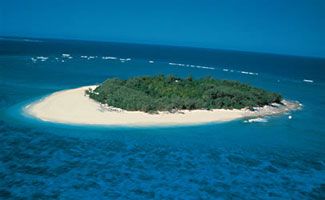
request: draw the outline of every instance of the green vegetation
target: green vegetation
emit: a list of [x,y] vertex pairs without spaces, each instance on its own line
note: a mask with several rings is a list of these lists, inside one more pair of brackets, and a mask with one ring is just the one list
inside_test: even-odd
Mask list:
[[104,82],[94,90],[89,89],[85,92],[91,98],[103,104],[127,110],[134,111],[156,112],[157,111],[169,111],[183,109],[193,110],[194,109],[234,109],[249,108],[267,105],[273,103],[280,103],[282,98],[279,94],[268,92],[262,89],[256,88],[236,81],[218,80],[208,77],[200,79],[194,79],[191,77],[183,79],[172,76],[168,76],[158,75],[160,76],[147,77],[149,76],[131,78],[127,80],[123,80],[115,78],[109,79]]

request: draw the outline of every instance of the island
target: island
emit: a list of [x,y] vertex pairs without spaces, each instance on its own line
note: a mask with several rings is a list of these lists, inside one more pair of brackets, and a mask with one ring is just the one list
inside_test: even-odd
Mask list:
[[171,75],[166,76],[162,75],[155,76],[143,76],[126,79],[112,78],[108,79],[99,85],[89,86],[56,92],[38,101],[26,106],[25,111],[30,115],[42,120],[61,123],[76,124],[99,125],[147,126],[150,125],[186,125],[207,123],[214,122],[223,122],[237,119],[248,118],[256,118],[285,113],[301,108],[301,103],[286,100],[279,94],[236,81],[226,80],[218,80],[211,77],[207,77],[196,79],[192,77],[182,78]]
[[131,78],[126,80],[115,78],[107,80],[93,90],[91,88],[85,92],[92,99],[100,103],[130,111],[142,111],[152,113],[160,111],[189,110],[205,109],[209,110],[216,109],[235,109],[259,107],[276,103],[281,103],[282,98],[279,94],[270,92],[241,83],[237,81],[221,80],[214,79],[211,77],[207,77],[195,80],[191,77],[183,79],[170,75],[168,76],[160,75],[151,77],[147,76]]

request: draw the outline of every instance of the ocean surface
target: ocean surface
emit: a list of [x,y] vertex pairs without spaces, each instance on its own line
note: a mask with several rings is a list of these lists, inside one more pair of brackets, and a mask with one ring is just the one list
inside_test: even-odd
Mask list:
[[[129,44],[44,40],[15,39],[1,38],[0,43],[0,199],[248,199],[325,199],[325,59],[205,49]],[[40,121],[25,115],[23,111],[24,106],[55,91],[100,83],[110,77],[126,78],[141,75],[154,75],[156,74],[173,74],[184,77],[191,75],[195,78],[210,76],[220,79],[237,80],[280,93],[287,99],[296,100],[303,104],[303,109],[280,116],[266,118],[260,122],[250,123],[244,120],[192,126],[158,127],[139,128],[74,126]]]

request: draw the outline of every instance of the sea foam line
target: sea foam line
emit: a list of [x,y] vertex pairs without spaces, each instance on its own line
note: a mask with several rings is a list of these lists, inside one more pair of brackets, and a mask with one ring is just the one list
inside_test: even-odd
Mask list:
[[215,69],[214,67],[210,67],[198,65],[189,64],[177,63],[170,62],[167,64],[174,66],[188,67],[193,68],[206,69],[211,70],[215,70]]
[[[215,70],[219,68],[205,66],[199,65],[188,64],[180,63],[169,62],[168,64],[172,66],[177,66],[184,67],[195,68],[202,69]],[[231,73],[235,72],[247,75],[252,75],[256,76],[259,74],[255,72],[245,71],[236,71],[232,69],[224,68],[222,68],[222,71],[227,72],[231,72]]]

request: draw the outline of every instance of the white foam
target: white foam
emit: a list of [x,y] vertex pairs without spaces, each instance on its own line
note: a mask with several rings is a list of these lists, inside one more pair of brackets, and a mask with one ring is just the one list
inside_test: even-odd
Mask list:
[[122,63],[125,62],[132,60],[131,59],[131,58],[121,58],[119,59]]
[[197,67],[199,68],[212,70],[216,69],[212,67],[200,66],[201,67]]
[[179,63],[169,63],[169,65],[178,66],[185,66],[185,64]]
[[147,61],[152,64],[155,62],[151,60]]
[[102,59],[107,60],[114,60],[118,58],[116,57],[106,56],[102,56]]
[[303,81],[305,82],[312,83],[315,81],[308,79],[304,79]]
[[240,73],[248,75],[258,75],[258,73],[251,72],[247,71],[238,71],[238,73]]
[[72,59],[73,57],[69,54],[64,53],[63,55],[62,53],[62,58]]
[[48,57],[38,56],[38,57],[35,58],[39,59],[48,59]]
[[210,67],[198,65],[189,64],[177,63],[173,63],[171,62],[167,64],[174,66],[188,67],[192,68],[207,69],[212,70],[216,69],[214,67]]
[[255,119],[250,119],[243,121],[246,123],[263,123],[268,122],[268,120],[264,118],[253,118]]
[[[43,62],[49,59],[47,58],[49,57],[39,56],[37,57],[36,58],[36,59],[42,61]],[[37,62],[35,61],[37,60],[33,61],[33,62]]]

